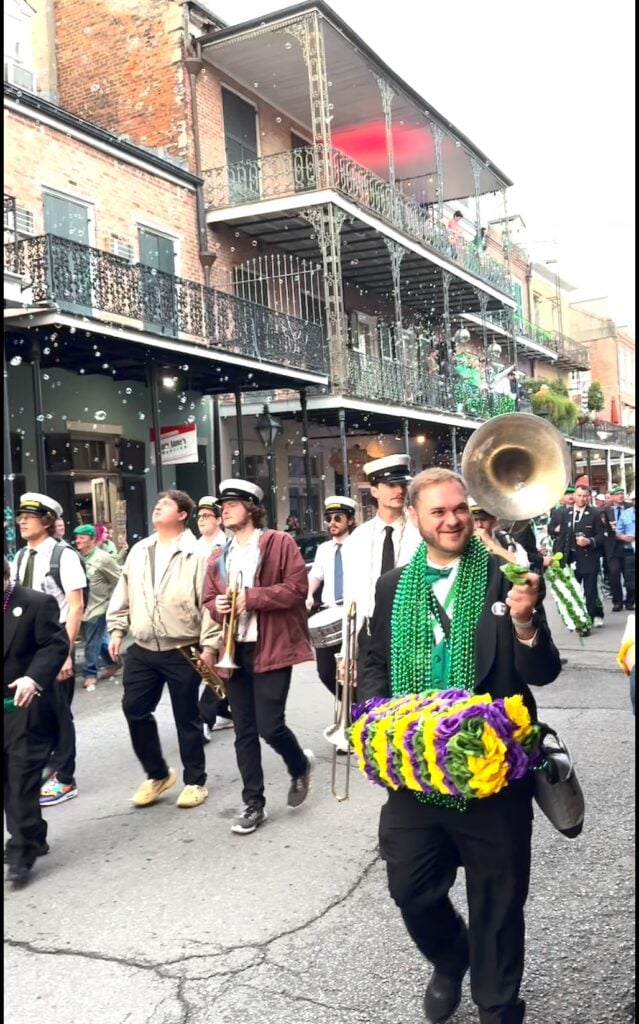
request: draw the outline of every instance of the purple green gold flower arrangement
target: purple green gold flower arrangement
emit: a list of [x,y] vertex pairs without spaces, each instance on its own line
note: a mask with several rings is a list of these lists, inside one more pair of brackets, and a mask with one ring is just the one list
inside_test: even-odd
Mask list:
[[450,689],[388,698],[373,698],[352,709],[352,724],[349,731],[350,741],[360,769],[370,781],[394,790],[404,788],[420,793],[461,799],[484,798],[496,794],[511,782],[521,779],[540,761],[540,728],[533,723],[520,695],[493,700],[489,694],[474,695],[463,689]]

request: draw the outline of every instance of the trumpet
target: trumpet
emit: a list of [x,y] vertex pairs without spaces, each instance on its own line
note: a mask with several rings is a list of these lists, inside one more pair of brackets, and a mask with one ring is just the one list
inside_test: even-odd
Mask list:
[[193,645],[188,647],[182,647],[178,648],[183,655],[197,672],[205,685],[212,690],[218,699],[222,700],[226,699],[226,694],[224,682],[217,672],[204,661],[201,656],[201,652],[197,646]]
[[[351,761],[350,756],[351,747],[346,731],[350,724],[350,714],[354,696],[356,660],[356,603],[352,602],[349,607],[346,622],[344,646],[344,666],[341,702],[339,698],[339,683],[336,683],[335,702],[335,722],[325,729],[323,734],[326,740],[333,745],[331,780],[331,790],[334,797],[340,802],[348,799]],[[339,749],[347,751],[344,786],[340,792],[337,787],[337,765]]]
[[235,670],[239,667],[234,660],[238,618],[236,608],[239,593],[242,588],[243,577],[240,571],[237,575],[235,585],[231,594],[231,605],[230,610],[224,617],[223,630],[224,628],[224,654],[220,660],[215,667],[231,671]]

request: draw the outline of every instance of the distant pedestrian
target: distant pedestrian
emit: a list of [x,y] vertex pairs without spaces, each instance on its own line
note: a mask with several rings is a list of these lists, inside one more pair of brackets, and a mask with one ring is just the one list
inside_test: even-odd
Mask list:
[[119,671],[120,663],[111,658],[108,651],[109,639],[106,629],[106,613],[109,601],[120,576],[121,570],[115,559],[97,546],[96,527],[87,523],[74,529],[76,546],[82,557],[89,585],[88,603],[83,615],[82,628],[85,646],[84,665],[84,688],[89,692],[94,691],[98,680],[98,671],[100,658],[106,663],[107,668],[100,678],[104,680],[111,678]]

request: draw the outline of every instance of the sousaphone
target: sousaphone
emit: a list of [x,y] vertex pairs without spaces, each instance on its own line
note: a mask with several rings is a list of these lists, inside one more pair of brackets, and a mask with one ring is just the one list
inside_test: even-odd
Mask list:
[[571,476],[571,460],[569,448],[561,433],[547,421],[531,413],[511,413],[498,416],[486,422],[473,432],[463,452],[461,467],[461,473],[473,498],[481,507],[504,522],[511,522],[531,519],[552,508],[564,493]]

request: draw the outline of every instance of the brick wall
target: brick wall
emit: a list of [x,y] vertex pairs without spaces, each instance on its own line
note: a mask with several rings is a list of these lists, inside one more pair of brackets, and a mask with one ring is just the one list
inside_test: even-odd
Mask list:
[[[111,251],[111,234],[134,246],[134,260],[138,259],[137,221],[146,222],[148,226],[177,237],[179,257],[177,274],[196,281],[202,281],[196,225],[195,193],[184,186],[163,180],[153,174],[125,163],[59,131],[16,113],[5,110],[4,121],[5,132],[4,187],[8,194],[15,196],[17,205],[33,211],[35,234],[43,233],[43,187],[94,203],[95,246]],[[34,159],[25,160],[25,154],[31,154]]]
[[193,151],[191,135],[187,76],[182,63],[182,10],[180,4],[167,0],[55,0],[55,21],[59,100],[62,107],[98,125],[148,147],[160,148],[193,169]]

